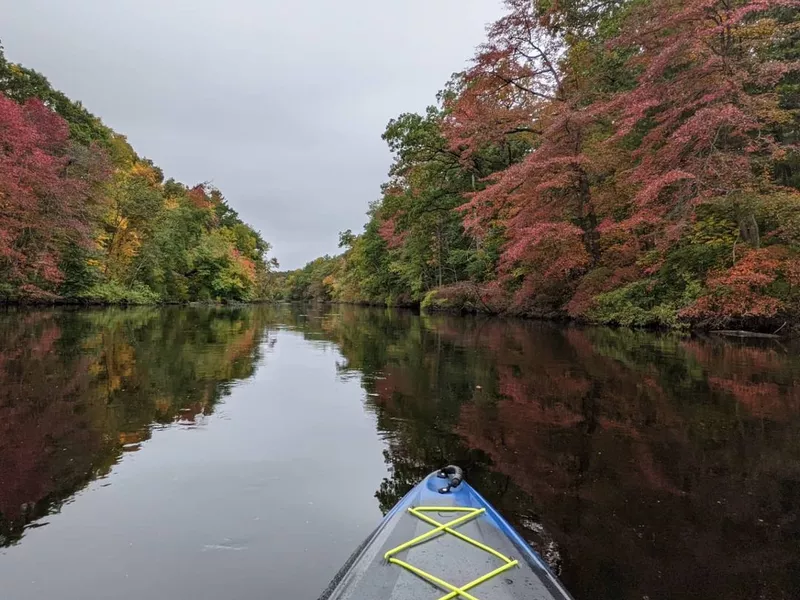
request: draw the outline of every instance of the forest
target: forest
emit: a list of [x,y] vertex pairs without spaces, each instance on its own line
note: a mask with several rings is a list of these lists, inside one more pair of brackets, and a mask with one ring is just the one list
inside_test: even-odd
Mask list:
[[7,61],[0,45],[0,302],[150,303],[200,301],[251,301],[269,297],[271,272],[278,264],[266,257],[270,247],[254,229],[242,221],[217,188],[205,182],[191,187],[168,178],[151,160],[138,156],[125,137],[110,129],[81,105],[53,88],[41,73]]
[[490,26],[468,69],[453,75],[424,114],[405,113],[390,121],[383,136],[394,157],[388,177],[361,233],[340,233],[341,255],[320,257],[299,270],[281,275],[282,296],[289,299],[420,306],[424,309],[495,313],[635,326],[678,327],[751,327],[769,331],[800,321],[800,2],[793,0],[505,0],[505,15]]

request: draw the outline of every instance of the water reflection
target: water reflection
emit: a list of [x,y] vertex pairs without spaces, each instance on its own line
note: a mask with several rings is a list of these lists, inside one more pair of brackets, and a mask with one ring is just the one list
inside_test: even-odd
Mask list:
[[226,395],[231,382],[251,376],[260,356],[259,341],[265,327],[258,312],[247,310],[171,309],[52,311],[6,311],[0,315],[0,547],[20,541],[27,524],[60,508],[61,504],[89,482],[107,474],[125,451],[136,451],[149,436],[154,425],[178,422],[189,426],[212,411],[219,399]]
[[791,597],[800,587],[800,359],[796,348],[778,343],[683,337],[621,330],[564,328],[546,324],[442,317],[414,317],[406,313],[342,309],[339,316],[321,320],[319,329],[338,344],[348,361],[340,369],[361,372],[370,405],[387,440],[386,460],[393,470],[376,495],[384,512],[429,469],[451,460],[467,466],[471,480],[528,535],[529,539],[552,563],[577,598],[626,598],[659,597],[712,598]]
[[198,418],[210,414],[235,381],[251,377],[279,328],[304,336],[310,349],[329,348],[340,379],[362,383],[364,407],[374,415],[389,473],[374,495],[385,512],[423,475],[446,461],[465,465],[471,482],[509,516],[559,572],[576,598],[789,598],[800,586],[800,348],[785,343],[678,337],[620,330],[567,328],[540,323],[449,317],[420,317],[404,312],[348,307],[294,309],[286,306],[237,309],[156,309],[6,313],[0,319],[0,545],[18,543],[25,530],[93,479],[107,474],[126,449],[135,451],[157,425],[199,426]]

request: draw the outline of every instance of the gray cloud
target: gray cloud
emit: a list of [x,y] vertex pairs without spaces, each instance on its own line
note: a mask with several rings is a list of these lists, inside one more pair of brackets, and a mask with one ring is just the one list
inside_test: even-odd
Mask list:
[[391,158],[379,136],[388,120],[402,112],[423,110],[453,72],[462,69],[483,37],[484,24],[500,14],[499,0],[311,0],[303,3],[275,0],[0,0],[1,36],[8,58],[45,73],[54,85],[85,105],[114,129],[126,135],[139,153],[153,159],[167,174],[187,183],[213,180],[244,219],[260,230],[285,268],[294,268],[323,253],[336,253],[337,231],[349,228],[360,230],[368,203],[377,197]]

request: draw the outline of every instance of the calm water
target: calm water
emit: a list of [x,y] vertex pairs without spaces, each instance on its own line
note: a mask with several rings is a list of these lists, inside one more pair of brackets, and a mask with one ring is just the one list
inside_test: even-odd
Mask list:
[[451,461],[465,466],[471,480],[549,561],[578,600],[664,598],[776,599],[800,597],[800,347],[773,341],[743,342],[483,319],[415,316],[409,313],[348,307],[324,308],[257,307],[242,309],[160,309],[0,312],[0,595],[4,600],[81,599],[313,599],[386,510],[426,472]]

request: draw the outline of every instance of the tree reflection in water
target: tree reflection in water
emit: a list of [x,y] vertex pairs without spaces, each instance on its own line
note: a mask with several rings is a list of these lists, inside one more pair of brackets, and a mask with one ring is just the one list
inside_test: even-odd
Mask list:
[[199,309],[149,309],[11,312],[0,313],[0,547],[20,541],[27,524],[60,508],[61,504],[89,482],[107,474],[125,451],[136,450],[156,425],[178,422],[189,424],[199,416],[210,414],[218,400],[226,395],[231,382],[251,376],[260,355],[259,343],[265,327],[259,311]]
[[800,586],[800,357],[797,347],[772,342],[680,337],[625,330],[568,328],[541,323],[452,317],[415,317],[408,314],[342,308],[338,317],[322,320],[322,327],[348,359],[342,369],[362,371],[368,401],[387,440],[386,460],[392,471],[375,496],[386,511],[423,475],[445,462],[459,462],[468,468],[470,480],[518,526],[558,570],[576,598],[640,598],[646,596],[696,598],[790,597]]
[[559,571],[576,598],[789,598],[800,586],[800,347],[772,341],[738,341],[605,329],[584,329],[532,322],[415,315],[405,312],[351,307],[303,308],[263,306],[237,309],[157,309],[5,312],[0,322],[0,546],[20,542],[26,526],[35,526],[94,478],[105,476],[126,450],[137,450],[156,427],[178,422],[189,427],[198,416],[209,415],[234,382],[253,376],[274,328],[287,328],[308,339],[336,344],[341,355],[339,376],[361,379],[366,406],[375,416],[389,472],[375,495],[385,512],[428,471],[451,461],[466,467],[470,481],[506,514]]

